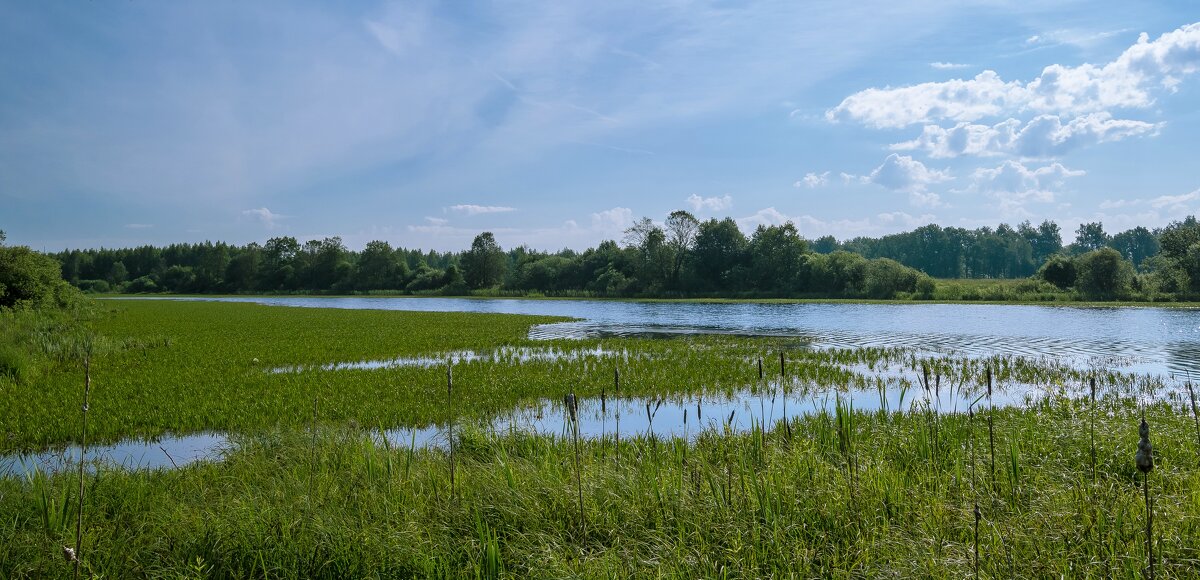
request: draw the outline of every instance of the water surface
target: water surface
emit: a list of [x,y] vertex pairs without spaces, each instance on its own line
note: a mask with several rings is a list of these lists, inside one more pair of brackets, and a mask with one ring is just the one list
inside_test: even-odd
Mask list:
[[174,298],[170,299],[242,302],[298,307],[496,313],[562,316],[578,320],[534,326],[529,335],[534,339],[583,338],[606,336],[666,336],[682,334],[716,334],[793,337],[809,340],[816,347],[907,347],[933,352],[971,356],[1006,355],[1056,358],[1078,366],[1104,366],[1124,371],[1167,375],[1200,372],[1200,308],[1046,306],[974,304],[728,303],[635,302],[567,299],[551,300],[397,297],[263,297]]

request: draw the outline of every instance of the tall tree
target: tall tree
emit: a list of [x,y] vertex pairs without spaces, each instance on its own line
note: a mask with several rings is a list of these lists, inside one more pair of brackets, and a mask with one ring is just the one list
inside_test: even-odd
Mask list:
[[507,264],[507,258],[491,232],[483,232],[475,237],[472,243],[471,249],[462,256],[462,265],[465,272],[463,276],[466,283],[470,288],[476,289],[493,287],[497,285],[503,280]]
[[699,221],[690,213],[683,210],[676,210],[669,215],[666,221],[666,239],[672,255],[672,265],[670,280],[672,287],[679,288],[680,274],[684,263],[695,242],[699,227]]
[[1076,242],[1073,244],[1075,253],[1083,253],[1091,251],[1107,246],[1109,242],[1109,236],[1105,233],[1101,222],[1082,223],[1076,231]]
[[748,240],[732,218],[726,218],[720,221],[711,219],[700,224],[692,253],[692,269],[701,285],[709,289],[729,290],[736,286],[734,271],[745,262],[748,244]]

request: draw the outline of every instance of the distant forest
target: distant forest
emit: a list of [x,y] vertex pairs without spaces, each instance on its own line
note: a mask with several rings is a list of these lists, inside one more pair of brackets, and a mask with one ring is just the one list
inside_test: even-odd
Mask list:
[[[478,235],[468,250],[444,253],[392,247],[385,241],[372,241],[361,251],[348,250],[339,237],[304,241],[284,236],[242,246],[211,242],[117,249],[68,250],[56,254],[65,280],[86,291],[141,293],[373,293],[651,297],[804,297],[1057,300],[1079,298],[1098,299],[1175,300],[1193,297],[1200,289],[1200,227],[1193,216],[1153,231],[1141,226],[1109,236],[1100,222],[1079,225],[1074,244],[1063,246],[1060,226],[1052,222],[968,229],[928,225],[905,233],[840,241],[830,236],[806,241],[792,224],[760,226],[747,238],[732,218],[699,220],[686,211],[675,211],[661,225],[645,217],[629,228],[621,242],[610,240],[583,251],[542,252],[525,247],[502,249],[489,231]],[[991,295],[974,290],[979,284],[953,284],[932,279],[1025,279],[1020,284],[998,285]]]

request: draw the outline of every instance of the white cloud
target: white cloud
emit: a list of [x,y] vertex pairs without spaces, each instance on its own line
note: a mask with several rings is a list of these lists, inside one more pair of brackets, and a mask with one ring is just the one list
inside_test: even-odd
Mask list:
[[910,157],[893,153],[887,157],[881,165],[875,169],[866,177],[866,181],[897,191],[912,192],[923,191],[930,185],[952,179],[948,170],[938,170],[930,169],[921,162]]
[[449,210],[471,216],[483,214],[497,213],[514,212],[516,208],[504,206],[487,206],[468,204],[460,204],[449,206]]
[[1114,119],[1108,112],[1097,112],[1076,117],[1064,123],[1058,115],[1039,115],[1023,125],[1021,121],[1012,118],[990,126],[961,122],[950,129],[928,124],[917,139],[892,145],[891,149],[899,151],[923,151],[933,158],[950,158],[962,155],[991,156],[1009,154],[1030,158],[1042,158],[1059,156],[1073,149],[1095,144],[1122,140],[1126,138],[1158,134],[1161,124],[1132,120]]
[[957,79],[893,88],[870,88],[846,97],[838,106],[825,113],[829,121],[857,121],[876,128],[896,128],[918,123],[931,123],[940,121],[969,122],[984,118],[1027,111],[1061,115],[1077,115],[1117,108],[1147,108],[1154,102],[1153,91],[1159,88],[1169,90],[1179,83],[1179,76],[1193,73],[1200,68],[1200,23],[1193,23],[1164,34],[1152,42],[1144,32],[1135,43],[1114,60],[1101,66],[1086,63],[1075,67],[1055,64],[1045,67],[1040,75],[1029,82],[1003,81],[995,71],[987,70],[971,79]]
[[825,172],[818,174],[814,172],[810,172],[805,175],[804,178],[794,183],[794,187],[802,187],[815,188],[827,185],[829,182],[830,171],[825,171]]
[[1189,193],[1173,196],[1161,196],[1151,200],[1150,205],[1157,210],[1168,206],[1172,211],[1187,211],[1187,202],[1192,202],[1200,200],[1200,188]]
[[732,207],[732,197],[729,195],[718,197],[712,197],[704,198],[692,193],[686,200],[695,212],[708,211],[712,212],[725,210]]
[[1007,214],[1019,213],[1027,203],[1033,201],[1045,203],[1053,202],[1068,178],[1084,175],[1085,171],[1068,169],[1059,163],[1054,163],[1043,167],[1032,169],[1019,162],[1009,160],[994,168],[979,168],[972,175],[972,184],[969,190],[987,195],[994,198],[999,202],[1001,210]]
[[796,219],[790,217],[779,211],[774,207],[769,207],[760,210],[749,216],[735,219],[739,227],[745,232],[751,232],[760,225],[768,226],[779,225],[789,222],[795,223]]
[[242,215],[251,217],[258,220],[269,229],[276,227],[279,220],[288,217],[281,214],[274,213],[264,207],[259,208],[243,210]]
[[125,224],[124,228],[131,229],[149,229],[155,227],[151,224],[133,223],[128,223],[130,224]]
[[591,214],[592,227],[596,230],[609,233],[620,233],[633,224],[633,213],[630,208],[620,207],[614,207],[614,208]]
[[968,64],[944,62],[930,62],[929,66],[938,70],[949,70],[969,68],[973,65]]
[[424,219],[432,225],[437,226],[443,226],[448,224],[449,220],[443,218],[439,218],[426,216]]

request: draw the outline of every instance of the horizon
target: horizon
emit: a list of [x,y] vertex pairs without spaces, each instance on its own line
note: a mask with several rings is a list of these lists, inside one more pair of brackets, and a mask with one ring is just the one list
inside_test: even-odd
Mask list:
[[506,5],[366,2],[347,5],[5,5],[0,23],[0,225],[9,243],[50,251],[223,241],[237,246],[283,236],[306,240],[337,236],[356,251],[373,239],[412,249],[461,252],[479,232],[492,231],[501,247],[579,251],[614,238],[642,215],[661,222],[672,210],[686,209],[700,219],[733,217],[747,235],[757,226],[793,222],[805,239],[879,237],[931,224],[967,228],[1053,220],[1069,244],[1079,223],[1101,222],[1110,234],[1140,226],[1152,229],[1200,212],[1200,178],[1188,151],[1200,129],[1200,25],[1184,3],[1025,3],[987,0],[947,6],[935,3],[802,7],[783,2],[568,3]]

